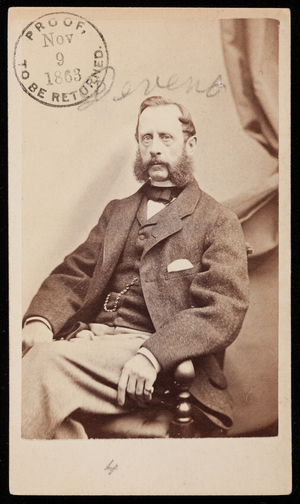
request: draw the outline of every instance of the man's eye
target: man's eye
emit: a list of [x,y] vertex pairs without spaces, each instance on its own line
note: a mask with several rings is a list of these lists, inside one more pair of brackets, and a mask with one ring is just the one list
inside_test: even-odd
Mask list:
[[142,140],[143,140],[144,143],[150,143],[151,139],[152,139],[150,135],[145,135]]
[[162,140],[167,141],[168,141],[172,139],[172,136],[167,134],[165,134],[161,136]]

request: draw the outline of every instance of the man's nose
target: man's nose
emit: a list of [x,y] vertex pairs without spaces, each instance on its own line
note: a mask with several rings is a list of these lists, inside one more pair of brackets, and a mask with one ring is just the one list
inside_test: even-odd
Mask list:
[[161,155],[161,143],[159,138],[153,138],[150,149],[150,153],[152,156]]

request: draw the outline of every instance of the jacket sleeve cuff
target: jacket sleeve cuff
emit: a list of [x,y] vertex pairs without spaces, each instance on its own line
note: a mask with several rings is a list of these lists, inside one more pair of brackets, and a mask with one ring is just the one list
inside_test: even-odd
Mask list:
[[161,369],[161,366],[156,358],[152,353],[151,351],[143,347],[136,352],[139,354],[141,354],[145,356],[152,364],[158,373]]
[[24,323],[24,328],[28,323],[32,322],[37,321],[44,323],[53,333],[52,327],[49,321],[43,317],[35,316],[34,316],[26,319]]

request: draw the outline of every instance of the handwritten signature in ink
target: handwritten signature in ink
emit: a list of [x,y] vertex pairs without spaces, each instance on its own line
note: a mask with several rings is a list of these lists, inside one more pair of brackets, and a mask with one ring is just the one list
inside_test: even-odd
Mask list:
[[[204,94],[208,98],[216,96],[222,89],[226,89],[220,74],[208,88],[201,89],[199,79],[195,80],[193,77],[183,78],[182,80],[178,74],[172,74],[164,83],[162,78],[158,75],[153,83],[147,78],[142,79],[138,84],[134,86],[131,81],[126,81],[122,88],[121,93],[112,97],[113,102],[118,102],[126,98],[131,95],[139,89],[142,89],[145,97],[153,93],[155,89],[173,91],[185,88],[186,95],[192,91],[193,91],[197,94]],[[83,110],[95,103],[101,100],[110,93],[114,85],[116,74],[115,69],[111,66],[102,69],[98,74],[99,79],[101,71],[106,72],[105,78],[90,97],[86,101],[79,105],[78,109]]]

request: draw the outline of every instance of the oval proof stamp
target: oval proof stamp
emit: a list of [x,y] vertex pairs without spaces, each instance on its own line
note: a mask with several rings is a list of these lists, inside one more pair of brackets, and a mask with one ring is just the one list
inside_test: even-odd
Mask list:
[[44,105],[56,107],[68,107],[80,104],[88,99],[99,89],[105,78],[107,70],[109,57],[105,39],[98,29],[90,22],[78,15],[66,12],[55,12],[40,17],[28,25],[22,32],[15,45],[13,65],[16,76],[23,90],[31,97]]

